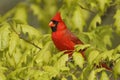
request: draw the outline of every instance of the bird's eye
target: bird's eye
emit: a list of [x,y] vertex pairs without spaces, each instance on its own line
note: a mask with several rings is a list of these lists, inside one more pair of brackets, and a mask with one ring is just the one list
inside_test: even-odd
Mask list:
[[52,21],[56,26],[58,23],[58,21],[52,20]]

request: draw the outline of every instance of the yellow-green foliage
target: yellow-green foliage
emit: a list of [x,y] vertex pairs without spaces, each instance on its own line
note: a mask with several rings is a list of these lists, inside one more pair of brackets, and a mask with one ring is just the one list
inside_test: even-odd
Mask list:
[[[3,15],[0,16],[0,80],[119,80],[120,78],[120,5],[120,1],[118,0],[112,1],[114,0],[25,0],[19,3]],[[48,24],[53,15],[54,16],[57,11],[61,12],[62,18],[70,30],[76,34],[86,45],[76,45],[73,54],[73,61],[70,62],[67,54],[64,54],[64,51],[61,52],[56,49],[51,39],[51,31]],[[113,65],[113,70],[111,71],[101,67],[97,69],[95,65],[99,65],[102,61],[108,66]],[[85,54],[86,58],[85,60],[79,52],[80,49],[86,49]]]

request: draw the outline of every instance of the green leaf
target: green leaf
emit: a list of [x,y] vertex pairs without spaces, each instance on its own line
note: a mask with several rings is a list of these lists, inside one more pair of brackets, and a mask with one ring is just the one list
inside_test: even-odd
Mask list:
[[91,46],[89,45],[91,44],[87,44],[83,45],[79,44],[80,45],[75,45],[75,49],[76,51],[83,50]]
[[103,70],[101,75],[100,80],[110,80],[106,72],[104,71]]
[[9,49],[9,53],[12,54],[13,54],[17,46],[18,43],[19,45],[18,39],[19,41],[19,39],[18,35],[13,32],[10,34]]
[[45,64],[49,63],[50,57],[51,59],[51,55],[50,51],[51,47],[50,47],[52,43],[51,42],[50,40],[49,42],[47,42],[43,49],[35,56],[35,59],[36,63]]
[[88,80],[96,80],[96,73],[93,69],[93,71],[91,71],[89,77],[88,75]]
[[62,52],[58,52],[58,53],[53,55],[51,59],[51,60],[53,64],[57,62],[60,57],[64,54],[64,51],[60,51]]
[[120,52],[120,43],[116,48],[115,50],[117,54],[118,53]]
[[98,73],[102,71],[105,71],[105,68],[98,68],[94,70],[96,71],[94,72]]
[[81,68],[83,68],[83,65],[85,61],[84,62],[84,58],[81,53],[77,52],[74,52],[73,55],[73,59],[75,63],[75,65],[77,65]]
[[104,51],[104,52],[99,54],[96,58],[95,61],[98,65],[99,63],[99,62],[107,60],[109,60],[109,61],[113,59],[114,58],[113,55],[114,50],[110,50],[108,51]]
[[115,78],[117,78],[120,74],[120,58],[117,63],[116,61],[116,63],[113,69],[114,70]]
[[[63,69],[64,71],[64,68],[68,68],[66,67],[66,63],[68,60],[68,54],[63,54],[65,55],[61,56],[55,64],[54,67],[56,67],[57,70],[62,70]],[[69,70],[70,69],[65,69],[65,70]]]
[[78,80],[76,76],[75,75],[71,73],[70,76],[72,76],[72,80]]
[[55,67],[49,66],[43,66],[43,69],[47,72],[49,73],[51,79],[53,78],[51,77],[56,77],[59,73],[58,69],[57,71]]
[[99,5],[100,10],[103,12],[104,12],[109,4],[110,4],[111,0],[97,0]]
[[6,80],[6,78],[4,74],[0,73],[0,80]]
[[110,41],[111,36],[107,35],[105,36],[104,37],[104,43],[109,46],[113,46],[112,45],[111,39]]
[[114,24],[116,29],[115,29],[118,34],[120,35],[120,24],[119,26],[120,22],[120,10],[119,8],[114,16],[115,22]]
[[99,52],[96,50],[91,51],[88,55],[90,56],[88,56],[88,60],[89,64],[94,64],[94,60],[95,60],[98,55],[99,57]]
[[10,30],[9,31],[10,27],[7,23],[4,23],[3,26],[0,27],[0,51],[2,51],[8,47],[9,42],[9,38]]
[[66,3],[68,7],[71,7],[71,4],[75,2],[76,1],[70,0],[71,1],[68,0],[63,1]]
[[101,17],[98,15],[96,15],[92,20],[89,27],[89,30],[93,30],[96,29],[97,25],[97,24],[101,24]]
[[86,65],[87,66],[83,69],[81,74],[80,77],[81,80],[88,80],[88,75],[89,77],[90,73],[93,69],[93,65],[88,65],[90,64]]
[[30,7],[32,10],[35,16],[36,14],[39,20],[40,20],[44,18],[43,15],[44,14],[39,14],[43,12],[42,11],[40,7],[34,4],[33,3]]
[[13,18],[19,22],[22,23],[26,23],[27,25],[27,14],[26,10],[27,10],[25,5],[23,4],[19,4],[19,5],[16,9],[15,14]]
[[6,53],[6,54],[5,58],[6,56],[6,61],[7,65],[13,68],[15,68],[16,65],[14,59],[13,55],[10,56],[9,53]]
[[67,80],[64,76],[61,80]]
[[99,36],[102,38],[103,38],[103,40],[104,44],[111,47],[112,45],[111,37],[112,39],[113,37],[113,31],[112,26],[101,26],[98,31]]
[[[21,24],[16,27],[20,27],[22,31],[23,32],[20,32],[25,34],[21,36],[25,37],[24,36],[26,37],[29,37],[30,40],[39,39],[41,38],[41,33],[36,29],[31,26],[25,24]],[[27,36],[27,35],[28,35],[29,36]]]
[[77,6],[75,11],[74,12],[72,19],[74,27],[78,28],[80,31],[83,31],[83,26],[85,26],[85,22],[82,11],[79,7],[80,6]]

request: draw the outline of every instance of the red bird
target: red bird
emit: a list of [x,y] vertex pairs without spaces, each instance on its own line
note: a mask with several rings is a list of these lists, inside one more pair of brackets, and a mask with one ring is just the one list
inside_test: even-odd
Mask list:
[[72,51],[74,50],[74,46],[77,44],[82,44],[84,43],[80,40],[79,39],[79,38],[74,35],[66,26],[62,19],[61,20],[60,12],[56,13],[56,14],[51,20],[49,24],[50,28],[51,26],[52,32],[52,39],[54,43],[58,50],[63,51],[63,50],[67,50],[66,54],[67,53],[68,53],[70,57],[71,54],[72,56]]
[[[60,15],[60,12],[57,12],[56,14],[51,20],[49,24],[50,28],[51,26],[52,32],[52,39],[54,43],[58,50],[62,51],[67,50],[67,52],[64,52],[70,55],[68,56],[72,56],[72,53],[74,49],[74,46],[78,44],[82,44],[83,46],[83,42],[70,31],[66,26]],[[110,68],[104,63],[100,63],[100,67],[101,66],[109,70],[111,70],[111,68]],[[84,53],[84,50],[79,52],[83,53],[82,54],[85,59]],[[99,67],[98,65],[97,67]]]

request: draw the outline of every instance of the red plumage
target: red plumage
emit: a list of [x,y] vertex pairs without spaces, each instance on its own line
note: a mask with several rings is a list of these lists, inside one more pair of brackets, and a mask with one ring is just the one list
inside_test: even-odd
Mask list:
[[[82,41],[77,38],[79,37],[77,37],[71,32],[70,32],[69,28],[68,30],[65,24],[61,18],[59,11],[52,19],[49,25],[50,27],[54,27],[55,28],[56,26],[56,31],[52,32],[52,39],[54,43],[58,50],[59,48],[60,51],[67,50],[69,51],[67,52],[74,50],[74,46],[77,44],[83,44],[83,42]],[[56,24],[52,21],[56,21],[57,24]]]
[[60,13],[61,12],[57,12],[56,15],[50,20],[62,21],[62,19]]

